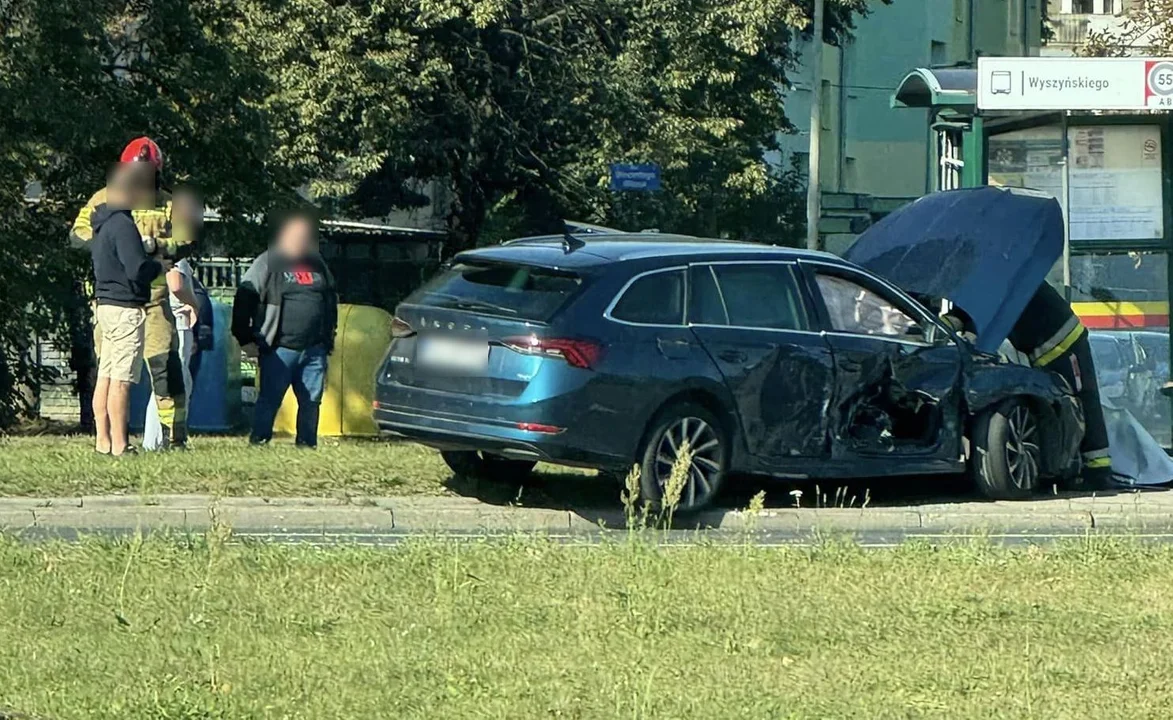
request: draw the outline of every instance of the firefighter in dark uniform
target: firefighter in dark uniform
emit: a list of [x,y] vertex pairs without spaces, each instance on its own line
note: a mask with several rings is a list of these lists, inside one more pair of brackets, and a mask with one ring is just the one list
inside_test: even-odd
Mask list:
[[[166,279],[161,276],[153,282],[145,320],[145,358],[164,435],[163,447],[182,446],[186,441],[186,401],[175,321],[170,309]],[[163,157],[158,145],[148,138],[142,137],[131,142],[122,153],[121,162],[145,162],[153,167],[157,189],[154,207],[133,209],[132,216],[141,234],[148,255],[176,261],[189,254],[194,239],[193,232],[183,221],[172,223],[172,196],[161,187]],[[72,227],[70,238],[74,246],[87,247],[93,235],[90,219],[94,210],[105,203],[105,188],[97,191],[80,211]],[[94,345],[96,353],[101,354],[100,335],[95,332]]]
[[1085,434],[1080,447],[1084,484],[1089,489],[1105,488],[1111,480],[1111,463],[1107,430],[1087,331],[1062,295],[1048,284],[1044,282],[1029,302],[1009,335],[1010,342],[1021,352],[1028,356],[1032,365],[1056,372],[1066,379],[1081,400],[1085,417]]

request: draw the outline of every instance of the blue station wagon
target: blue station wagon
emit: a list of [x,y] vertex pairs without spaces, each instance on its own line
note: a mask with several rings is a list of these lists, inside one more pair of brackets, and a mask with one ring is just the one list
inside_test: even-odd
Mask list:
[[1042,478],[1063,472],[1083,434],[1081,407],[1063,379],[1052,373],[1012,364],[978,351],[920,303],[884,280],[833,255],[753,244],[650,234],[585,234],[531,238],[466,252],[397,308],[390,350],[377,378],[375,418],[382,431],[439,448],[455,473],[516,480],[542,461],[622,473],[639,464],[644,499],[656,506],[676,458],[687,448],[692,462],[678,508],[693,511],[710,502],[732,472],[791,478],[850,478],[971,471],[980,488],[992,497],[1022,497],[1035,491]]

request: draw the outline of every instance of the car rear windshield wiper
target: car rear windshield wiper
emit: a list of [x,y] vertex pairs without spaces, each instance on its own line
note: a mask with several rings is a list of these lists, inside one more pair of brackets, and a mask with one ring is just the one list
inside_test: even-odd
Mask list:
[[462,310],[483,311],[493,311],[505,313],[512,315],[517,315],[518,311],[516,309],[483,301],[459,300],[452,303],[451,306]]
[[479,300],[470,300],[454,294],[437,291],[432,291],[427,294],[440,298],[453,301],[440,306],[465,310],[482,311],[493,311],[506,313],[512,315],[517,315],[519,311],[513,308]]

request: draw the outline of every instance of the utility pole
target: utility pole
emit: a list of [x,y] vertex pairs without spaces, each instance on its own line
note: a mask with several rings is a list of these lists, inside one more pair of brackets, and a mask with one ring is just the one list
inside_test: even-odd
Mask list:
[[823,92],[822,71],[824,14],[824,0],[814,0],[811,56],[811,93],[808,184],[807,201],[807,248],[813,250],[820,250],[819,219],[821,214],[820,181],[820,156],[822,101]]
[[1072,294],[1070,229],[1071,225],[1070,192],[1070,163],[1068,137],[1069,132],[1068,121],[1068,112],[1064,111],[1062,115],[1061,128],[1062,137],[1061,178],[1061,197],[1064,226],[1064,239],[1062,259],[1062,275],[1064,288],[1063,293],[1066,300],[1070,303]]

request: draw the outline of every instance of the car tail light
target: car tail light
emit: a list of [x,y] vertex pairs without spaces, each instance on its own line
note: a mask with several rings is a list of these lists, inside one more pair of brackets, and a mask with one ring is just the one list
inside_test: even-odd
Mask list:
[[503,341],[503,345],[517,352],[561,358],[574,367],[589,369],[597,363],[601,356],[602,348],[598,343],[585,340],[558,338],[545,338],[532,335],[508,338]]
[[416,332],[411,325],[396,315],[392,320],[391,327],[391,333],[393,338],[402,338],[414,335]]

